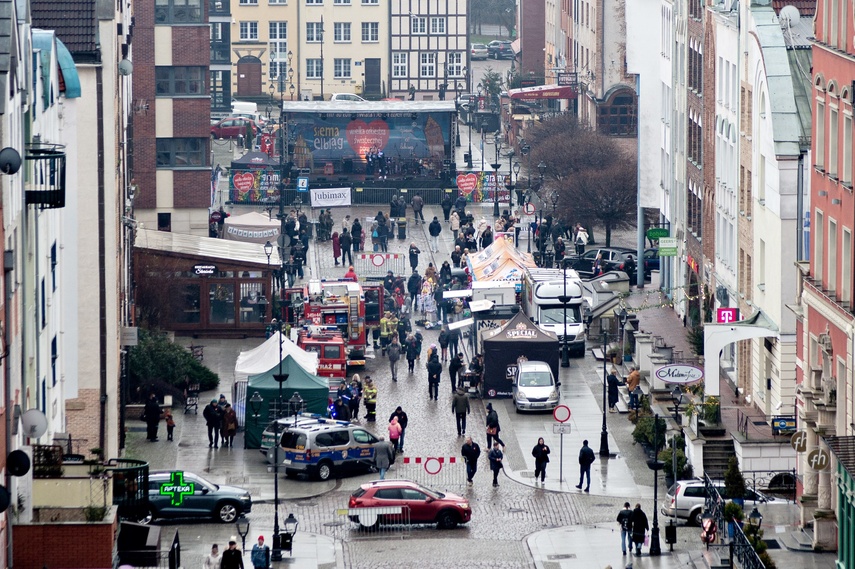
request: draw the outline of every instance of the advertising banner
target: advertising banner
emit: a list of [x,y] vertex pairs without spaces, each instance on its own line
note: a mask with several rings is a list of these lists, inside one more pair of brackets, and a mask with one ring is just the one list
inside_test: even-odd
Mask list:
[[313,208],[339,207],[351,205],[351,187],[342,187],[340,188],[318,189],[314,188],[310,188],[311,206]]
[[278,197],[276,187],[279,182],[279,172],[275,170],[265,170],[233,169],[229,177],[229,199],[234,203],[242,203],[262,201],[269,197]]
[[[481,171],[462,174],[458,174],[456,180],[457,185],[460,195],[466,198],[468,202],[477,203],[492,203],[495,199],[494,195],[496,191],[496,176],[494,172]],[[510,193],[504,185],[504,182],[500,177],[498,201],[501,203],[509,203]]]

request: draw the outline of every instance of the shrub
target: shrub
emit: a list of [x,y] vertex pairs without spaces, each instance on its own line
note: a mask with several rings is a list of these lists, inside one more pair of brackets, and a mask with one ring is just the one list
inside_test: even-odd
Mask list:
[[744,513],[742,507],[738,504],[734,502],[726,502],[724,509],[724,517],[726,522],[729,522],[733,520],[742,521],[744,518]]
[[[654,447],[654,416],[642,415],[638,420],[632,435],[634,440],[650,447]],[[656,448],[654,450],[657,452],[665,446],[665,440],[666,424],[664,419],[660,418],[658,424],[658,434],[656,438]]]
[[688,341],[691,349],[697,356],[704,356],[704,333],[703,326],[696,325],[689,329],[686,335]]
[[202,391],[217,389],[219,382],[218,376],[196,360],[188,350],[181,346],[170,342],[165,333],[157,330],[139,329],[139,344],[130,350],[130,377],[131,399],[137,401],[144,401],[148,393],[153,391],[161,398],[165,395],[170,395],[179,400],[183,399],[184,382],[199,383]]
[[728,466],[724,476],[725,486],[725,491],[730,499],[744,499],[745,481],[739,468],[736,456],[731,456],[728,462]]

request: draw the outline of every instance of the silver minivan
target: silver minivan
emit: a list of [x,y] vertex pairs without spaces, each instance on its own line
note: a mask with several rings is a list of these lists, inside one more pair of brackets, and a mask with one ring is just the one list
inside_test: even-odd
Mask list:
[[559,403],[560,395],[559,388],[560,382],[556,381],[551,368],[545,361],[524,361],[518,363],[516,375],[513,382],[513,398],[517,412],[526,411],[535,411],[554,410]]

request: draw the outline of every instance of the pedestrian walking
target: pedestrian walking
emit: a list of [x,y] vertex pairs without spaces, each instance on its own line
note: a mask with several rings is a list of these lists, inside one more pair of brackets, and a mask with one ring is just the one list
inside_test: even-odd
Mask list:
[[244,569],[242,553],[236,546],[236,536],[231,536],[229,540],[228,548],[224,551],[222,555],[220,569]]
[[[452,232],[454,241],[457,241],[460,228],[460,216],[456,210],[451,213],[450,218],[450,228]],[[459,260],[457,265],[454,265],[459,267]]]
[[391,371],[391,375],[393,382],[397,382],[397,369],[402,351],[402,347],[399,341],[398,335],[396,332],[391,335],[391,341],[386,350],[387,355],[389,362]]
[[264,543],[264,537],[259,535],[257,543],[253,547],[251,551],[251,559],[254,569],[267,569],[269,566],[270,548]]
[[428,229],[430,238],[430,245],[431,251],[435,252],[435,253],[439,251],[439,242],[438,238],[442,231],[442,226],[437,217],[435,215],[432,221],[429,225]]
[[396,458],[391,444],[381,435],[378,442],[374,446],[374,458],[375,466],[379,473],[380,480],[384,480],[387,471]]
[[580,473],[580,481],[576,488],[578,489],[582,489],[583,480],[587,474],[587,485],[584,491],[589,493],[590,487],[590,468],[595,459],[594,451],[588,446],[588,440],[584,440],[582,448],[581,447],[579,455]]
[[233,447],[233,441],[238,427],[236,413],[230,404],[226,403],[222,416],[221,433],[223,446]]
[[429,398],[438,401],[438,393],[442,370],[442,365],[439,360],[438,354],[434,353],[429,360],[427,366],[429,389]]
[[445,222],[449,222],[451,212],[453,204],[451,197],[447,192],[441,201],[441,206],[443,213]]
[[352,265],[353,263],[352,251],[353,239],[351,233],[346,229],[343,230],[339,238],[341,253],[341,265]]
[[[460,329],[454,329],[449,331],[449,345],[451,357],[453,358],[458,355],[463,355],[459,350]],[[455,304],[454,313],[454,317],[455,319],[459,318],[457,311],[457,304]],[[462,310],[462,304],[461,306],[461,312]]]
[[352,240],[352,244],[353,252],[358,252],[361,248],[363,237],[363,229],[361,223],[358,218],[355,218],[351,226],[351,230],[350,231]]
[[[461,369],[465,366],[462,352],[456,355],[452,354],[448,369],[453,392],[455,390],[458,382],[458,375]],[[464,387],[462,378],[459,379],[459,387],[462,389],[466,388]]]
[[416,341],[413,335],[408,335],[406,343],[406,355],[408,366],[408,371],[411,375],[414,371],[414,365],[416,360],[418,356],[418,350]]
[[641,556],[641,550],[646,538],[646,533],[649,528],[647,516],[646,515],[641,508],[640,503],[637,503],[632,513],[632,539],[636,547],[635,556]]
[[420,251],[415,242],[411,242],[408,254],[409,258],[409,262],[413,271],[416,272],[418,267]]
[[340,237],[338,232],[333,232],[332,237],[332,246],[334,258],[335,266],[339,266],[339,258],[341,255],[341,249]]
[[359,421],[360,402],[362,398],[362,384],[360,380],[360,376],[357,374],[353,374],[350,387],[350,399],[349,403],[351,420],[355,421]]
[[389,435],[389,439],[393,447],[394,452],[397,453],[398,451],[400,436],[402,432],[402,428],[398,421],[397,417],[393,415],[391,419],[388,427]]
[[406,432],[408,424],[408,415],[403,411],[401,406],[398,406],[394,412],[390,416],[389,421],[391,422],[393,418],[396,418],[401,429],[396,450],[399,453],[403,453]]
[[499,473],[503,468],[503,453],[500,447],[498,440],[493,442],[492,449],[489,451],[488,456],[490,463],[490,467],[493,473],[493,486],[498,487],[499,486],[497,478]]
[[464,445],[462,446],[461,453],[465,461],[467,474],[467,482],[471,485],[473,482],[473,478],[477,471],[477,462],[481,453],[481,448],[477,443],[473,441],[471,436],[467,436]]
[[[438,342],[440,347],[441,353],[441,361],[443,362],[447,361],[449,341],[450,341],[449,332],[445,324],[442,328],[438,337]],[[452,393],[455,389],[454,385],[452,382]]]
[[376,422],[376,407],[378,394],[378,390],[369,376],[365,378],[365,386],[363,390],[363,397],[365,402],[366,412],[365,418],[370,422]]
[[164,412],[164,417],[166,425],[167,431],[167,441],[174,441],[173,436],[176,423],[170,409],[167,408]]
[[616,413],[617,411],[616,405],[619,398],[619,393],[618,388],[621,384],[617,374],[617,370],[613,367],[612,367],[607,377],[608,397],[609,413]]
[[627,555],[627,547],[631,555],[632,551],[632,521],[633,513],[629,502],[625,502],[623,509],[619,511],[616,520],[621,528],[621,547],[623,555]]
[[423,214],[424,200],[417,191],[411,201],[411,205],[413,209],[414,213],[414,221],[417,222],[425,223]]
[[505,446],[499,435],[501,428],[499,424],[498,414],[493,408],[492,403],[488,403],[486,407],[487,411],[486,422],[486,428],[487,442],[488,446],[492,446],[492,441],[494,440],[503,447]]
[[635,392],[635,388],[639,386],[640,382],[640,374],[637,367],[632,367],[629,376],[627,377],[626,384],[629,395],[629,406],[631,409],[636,408],[639,404],[638,397]]
[[585,248],[588,242],[589,238],[587,231],[580,224],[576,223],[576,234],[574,240],[577,255],[583,255],[585,252]]
[[208,432],[209,444],[209,448],[218,448],[219,432],[221,420],[221,414],[216,399],[212,399],[210,404],[206,406],[203,412],[203,418],[205,419]]
[[532,455],[535,459],[535,470],[534,474],[535,482],[537,482],[538,475],[542,484],[545,480],[546,466],[549,462],[550,449],[545,443],[542,437],[538,439],[538,440],[532,451]]
[[210,554],[205,556],[203,560],[203,565],[202,569],[220,569],[221,563],[221,555],[219,552],[217,544],[213,544]]
[[452,410],[455,414],[458,436],[464,436],[466,429],[466,419],[471,410],[470,407],[469,398],[462,388],[459,388],[454,394],[452,400]]
[[149,398],[144,407],[143,418],[147,426],[147,440],[151,442],[155,442],[159,440],[157,436],[158,427],[162,412],[160,407],[157,401],[155,393],[149,393]]

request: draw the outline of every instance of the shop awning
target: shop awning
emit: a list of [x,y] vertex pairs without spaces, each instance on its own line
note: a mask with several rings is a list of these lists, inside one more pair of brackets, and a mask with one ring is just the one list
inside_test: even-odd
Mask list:
[[[153,230],[149,229],[138,228],[134,244],[135,248],[161,252],[209,259],[213,262],[219,260],[225,262],[243,262],[263,267],[269,263],[262,244],[250,243]],[[280,266],[278,248],[274,246],[269,262],[273,266]]]
[[575,89],[568,86],[560,86],[556,84],[551,84],[510,90],[509,95],[511,99],[535,100],[546,99],[571,99],[577,96]]
[[521,43],[520,38],[516,38],[518,39],[513,40],[511,44],[511,47],[515,55],[519,55],[521,51]]

